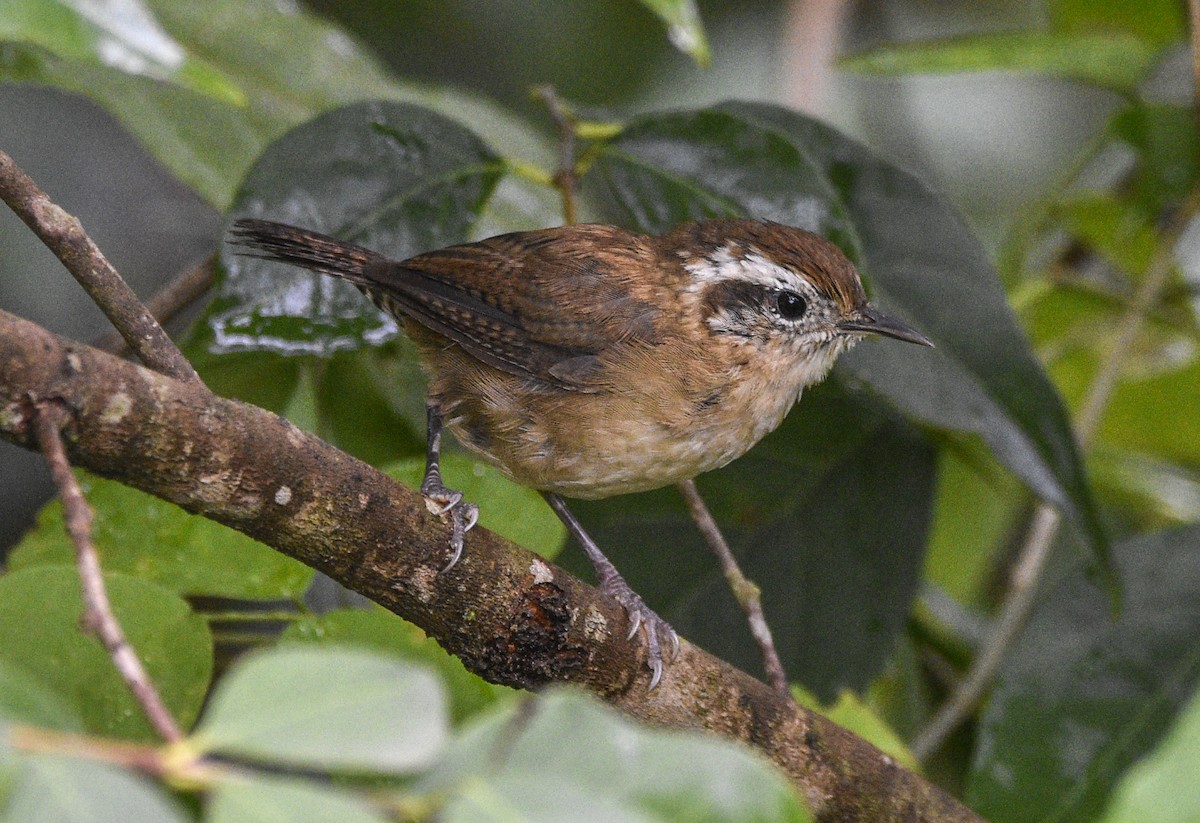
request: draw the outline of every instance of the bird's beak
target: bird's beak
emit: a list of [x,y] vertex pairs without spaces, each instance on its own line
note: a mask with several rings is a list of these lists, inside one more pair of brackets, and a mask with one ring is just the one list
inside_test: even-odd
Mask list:
[[921,333],[907,324],[883,314],[871,306],[866,306],[856,312],[856,316],[841,321],[838,325],[839,331],[857,334],[877,334],[920,345],[933,347],[933,343]]

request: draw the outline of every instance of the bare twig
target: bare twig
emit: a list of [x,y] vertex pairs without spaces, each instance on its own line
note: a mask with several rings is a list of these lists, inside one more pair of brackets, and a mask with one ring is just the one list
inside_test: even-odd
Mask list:
[[[955,729],[975,710],[990,687],[1006,655],[1025,627],[1036,601],[1037,585],[1061,523],[1060,512],[1047,504],[1040,504],[1034,512],[1025,542],[1014,565],[1008,593],[993,628],[958,688],[913,741],[910,748],[917,759],[924,759],[936,752]],[[1200,208],[1200,194],[1193,193],[1163,229],[1158,249],[1122,320],[1119,330],[1100,365],[1078,416],[1076,427],[1081,449],[1092,441],[1107,403],[1116,387],[1124,361],[1133,347],[1147,315],[1163,293],[1174,265],[1175,246],[1181,233]]]
[[91,538],[92,512],[72,471],[60,432],[67,415],[62,406],[53,400],[37,405],[35,425],[37,442],[48,463],[62,502],[66,527],[75,546],[77,564],[85,610],[82,623],[85,629],[95,634],[107,650],[115,667],[140,705],[152,727],[165,741],[173,743],[183,739],[183,734],[155,688],[136,653],[128,641],[112,610],[105,587],[99,557]]
[[554,183],[561,193],[565,225],[574,225],[577,221],[577,210],[575,200],[575,195],[578,184],[576,145],[576,132],[577,120],[567,104],[560,97],[552,86],[546,85],[535,88],[535,94],[546,106],[558,129],[559,166],[554,176]]
[[[154,294],[146,302],[146,308],[160,325],[165,325],[183,310],[200,298],[211,288],[215,279],[215,256],[210,255],[206,259],[177,277]],[[92,342],[94,347],[123,357],[131,351],[119,332],[114,331]]]
[[53,203],[28,175],[24,173],[6,153],[0,150],[0,196],[60,260],[110,320],[130,347],[147,366],[175,378],[191,382],[200,382],[194,369],[85,232],[78,220]]
[[752,634],[760,649],[768,683],[786,698],[792,699],[787,676],[774,644],[773,637],[761,605],[761,589],[743,574],[724,536],[699,492],[693,479],[678,483],[678,488],[694,521],[720,563],[731,592],[745,613]]

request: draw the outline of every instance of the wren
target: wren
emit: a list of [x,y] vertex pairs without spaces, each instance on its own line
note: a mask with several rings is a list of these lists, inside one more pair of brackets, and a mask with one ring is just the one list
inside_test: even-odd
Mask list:
[[778,427],[805,387],[824,379],[839,355],[867,334],[931,346],[923,334],[869,306],[855,267],[837,246],[814,233],[768,221],[716,219],[682,224],[663,236],[647,236],[609,225],[585,224],[506,234],[397,261],[351,243],[286,224],[241,218],[232,230],[237,242],[257,256],[344,279],[359,287],[376,306],[398,319],[421,352],[429,377],[427,404],[427,468],[421,490],[429,510],[452,519],[451,555],[446,570],[456,564],[479,509],[443,483],[439,467],[441,431],[447,427],[465,448],[496,465],[515,482],[540,491],[583,548],[596,571],[601,589],[625,606],[630,636],[643,632],[653,689],[679,646],[676,632],[633,591],[566,507],[563,497],[592,499],[659,488],[728,464]]

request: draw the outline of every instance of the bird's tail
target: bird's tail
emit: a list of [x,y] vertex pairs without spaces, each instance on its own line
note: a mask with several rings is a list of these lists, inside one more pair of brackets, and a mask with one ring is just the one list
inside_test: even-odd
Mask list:
[[340,278],[360,286],[368,285],[367,268],[385,259],[377,253],[357,245],[315,232],[286,224],[258,219],[243,218],[236,221],[231,232],[234,245],[251,250],[247,256],[291,264],[320,273]]

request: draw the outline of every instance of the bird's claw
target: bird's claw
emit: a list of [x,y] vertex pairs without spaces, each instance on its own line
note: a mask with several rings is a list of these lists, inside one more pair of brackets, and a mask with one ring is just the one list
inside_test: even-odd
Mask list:
[[[651,671],[651,678],[647,690],[652,691],[659,685],[665,665],[675,660],[679,653],[680,647],[678,635],[670,624],[650,609],[623,579],[617,577],[600,585],[602,591],[617,600],[625,609],[629,623],[627,639],[631,639],[641,631],[647,652],[647,665]],[[664,659],[664,639],[668,652]]]
[[444,488],[438,489],[423,489],[423,495],[426,506],[430,512],[440,517],[450,516],[452,530],[450,542],[451,555],[447,564],[441,570],[442,574],[448,571],[457,564],[463,553],[465,534],[475,526],[478,520],[479,510],[477,506],[463,501],[463,492]]

